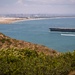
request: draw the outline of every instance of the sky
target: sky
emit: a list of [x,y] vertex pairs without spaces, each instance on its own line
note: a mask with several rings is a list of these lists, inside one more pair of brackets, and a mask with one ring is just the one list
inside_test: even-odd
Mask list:
[[75,0],[0,0],[0,14],[75,14]]

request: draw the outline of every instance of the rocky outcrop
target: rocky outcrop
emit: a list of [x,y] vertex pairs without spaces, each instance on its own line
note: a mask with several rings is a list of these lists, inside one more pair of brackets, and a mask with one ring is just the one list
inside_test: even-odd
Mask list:
[[59,53],[52,49],[47,48],[46,46],[35,44],[28,42],[23,41],[14,39],[4,35],[5,34],[0,33],[0,49],[13,48],[22,49],[27,48],[32,50],[36,50],[38,53],[42,52],[47,55],[58,55]]

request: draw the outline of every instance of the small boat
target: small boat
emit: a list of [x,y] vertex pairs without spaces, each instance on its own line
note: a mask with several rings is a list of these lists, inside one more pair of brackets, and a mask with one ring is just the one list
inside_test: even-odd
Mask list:
[[50,28],[49,27],[50,31],[54,31],[63,32],[75,32],[75,29],[73,28]]

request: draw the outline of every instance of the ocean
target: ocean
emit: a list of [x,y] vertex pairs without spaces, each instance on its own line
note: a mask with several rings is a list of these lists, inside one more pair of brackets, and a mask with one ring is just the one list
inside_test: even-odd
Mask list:
[[75,50],[75,32],[53,32],[48,29],[51,27],[56,27],[75,28],[75,18],[55,18],[51,19],[46,19],[36,20],[24,21],[16,22],[12,24],[0,24],[0,32],[1,32],[10,37],[20,40],[22,40],[38,44],[47,46],[48,47],[60,52],[64,52],[71,51]]

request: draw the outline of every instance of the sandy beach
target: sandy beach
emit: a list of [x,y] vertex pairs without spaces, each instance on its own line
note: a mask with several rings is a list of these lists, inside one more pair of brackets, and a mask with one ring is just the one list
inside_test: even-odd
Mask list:
[[36,20],[49,19],[53,19],[66,18],[75,18],[75,17],[57,17],[45,18],[15,18],[11,17],[13,18],[9,17],[0,17],[0,24],[9,24],[17,22],[24,21]]
[[9,18],[4,17],[0,17],[0,24],[10,24],[15,22],[24,21],[36,20],[47,19],[45,18],[11,18],[7,17]]
[[19,21],[25,20],[25,18],[11,18],[7,17],[9,18],[4,17],[0,17],[0,24],[8,24],[13,23]]

